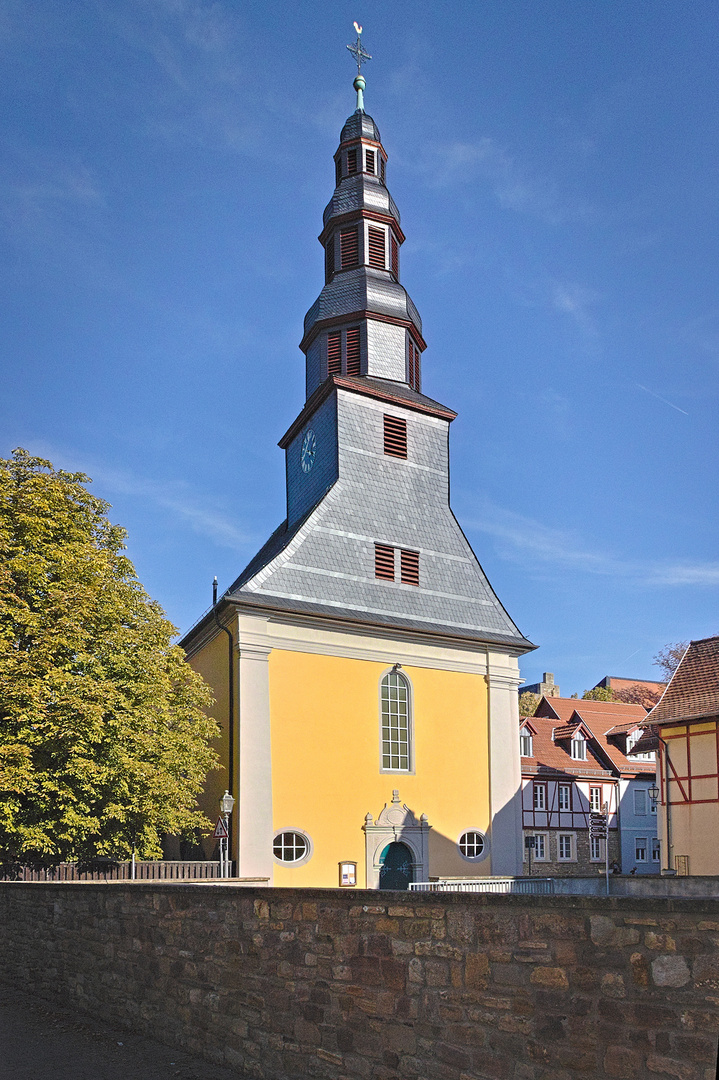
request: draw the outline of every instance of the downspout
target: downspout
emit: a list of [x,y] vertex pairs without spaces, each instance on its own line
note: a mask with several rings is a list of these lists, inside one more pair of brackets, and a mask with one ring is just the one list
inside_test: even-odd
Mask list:
[[[229,628],[222,624],[216,609],[217,601],[217,578],[215,577],[213,584],[213,613],[217,627],[228,635],[228,709],[229,715],[228,738],[228,793],[234,795],[234,641],[232,633]],[[232,845],[230,841],[230,859],[232,859]]]

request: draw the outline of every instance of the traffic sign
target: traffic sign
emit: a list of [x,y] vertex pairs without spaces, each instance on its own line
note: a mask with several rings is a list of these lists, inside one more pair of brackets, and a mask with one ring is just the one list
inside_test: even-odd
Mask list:
[[217,819],[217,823],[213,834],[213,838],[218,839],[227,839],[229,835],[226,820],[221,816]]

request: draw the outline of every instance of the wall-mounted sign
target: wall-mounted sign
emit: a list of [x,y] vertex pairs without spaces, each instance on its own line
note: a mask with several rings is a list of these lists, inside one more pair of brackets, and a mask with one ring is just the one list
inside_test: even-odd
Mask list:
[[339,883],[340,887],[349,887],[356,886],[357,880],[357,862],[339,862]]

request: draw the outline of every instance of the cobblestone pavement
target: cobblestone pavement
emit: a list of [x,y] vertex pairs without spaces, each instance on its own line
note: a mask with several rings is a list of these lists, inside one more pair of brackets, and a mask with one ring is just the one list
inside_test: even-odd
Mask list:
[[178,1080],[237,1080],[238,1073],[113,1026],[110,1017],[102,1023],[84,1014],[55,1006],[5,987],[0,987],[0,1075],[3,1080]]

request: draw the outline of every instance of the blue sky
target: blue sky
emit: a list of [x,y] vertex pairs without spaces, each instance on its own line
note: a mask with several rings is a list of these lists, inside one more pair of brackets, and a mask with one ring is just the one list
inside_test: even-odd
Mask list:
[[18,445],[88,475],[129,533],[129,552],[145,586],[182,630],[209,605],[213,574],[225,589],[284,515],[283,455],[275,444],[303,403],[302,318],[322,285],[321,214],[334,186],[332,157],[344,119],[353,111],[352,61],[345,49],[358,18],[368,52],[366,109],[378,122],[389,157],[388,183],[403,215],[403,281],[424,317],[424,392],[459,410],[452,439],[452,504],[500,598],[522,630],[542,647],[521,663],[527,682],[551,669],[565,693],[581,692],[606,674],[653,677],[652,656],[667,642],[719,633],[716,481],[719,354],[717,12],[715,2],[564,0],[293,2],[216,0],[0,0],[0,263],[0,454]]

